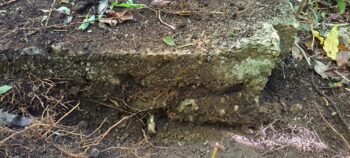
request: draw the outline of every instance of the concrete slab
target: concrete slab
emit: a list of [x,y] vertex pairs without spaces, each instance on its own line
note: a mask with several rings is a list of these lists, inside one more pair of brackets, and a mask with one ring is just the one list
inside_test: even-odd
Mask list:
[[[288,0],[233,1],[229,0],[213,1],[191,1],[187,4],[193,9],[190,16],[181,16],[164,12],[162,17],[174,23],[185,23],[184,27],[179,27],[174,31],[159,23],[158,18],[150,10],[132,11],[137,17],[136,22],[123,24],[106,31],[95,26],[91,27],[91,33],[72,29],[66,32],[56,32],[47,28],[30,35],[25,41],[16,39],[20,37],[16,33],[2,36],[0,44],[0,74],[5,81],[8,76],[26,76],[29,72],[41,78],[59,78],[72,82],[82,90],[80,95],[92,98],[99,98],[104,97],[119,98],[120,105],[124,106],[121,100],[134,110],[156,109],[160,108],[165,110],[170,118],[180,120],[195,122],[225,123],[230,125],[251,123],[258,118],[273,116],[269,110],[262,110],[259,104],[259,97],[280,55],[289,52],[294,39],[297,24],[290,10]],[[174,36],[176,46],[169,47],[162,42],[162,38],[166,35]],[[172,4],[173,10],[177,4]],[[68,92],[73,87],[67,87]]]

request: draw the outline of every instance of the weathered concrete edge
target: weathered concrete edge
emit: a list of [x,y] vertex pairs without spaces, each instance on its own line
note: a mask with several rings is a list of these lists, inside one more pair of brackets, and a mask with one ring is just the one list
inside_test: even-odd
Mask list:
[[[1,65],[1,71],[8,73],[24,73],[28,71],[35,72],[38,76],[53,77],[65,77],[92,81],[93,82],[107,82],[117,86],[124,83],[122,78],[126,74],[132,76],[140,86],[147,87],[144,95],[151,97],[168,90],[174,88],[178,90],[191,85],[194,88],[186,91],[195,91],[203,86],[206,93],[212,92],[216,95],[202,96],[188,96],[187,92],[175,100],[159,99],[161,100],[151,103],[146,103],[135,100],[131,104],[136,107],[141,108],[156,108],[160,106],[167,107],[171,106],[168,114],[174,118],[180,118],[184,120],[198,122],[226,122],[233,124],[253,121],[256,110],[256,106],[253,102],[258,102],[258,97],[259,93],[263,88],[272,69],[276,64],[264,58],[274,59],[278,58],[280,50],[280,36],[278,32],[273,28],[274,24],[262,23],[262,26],[269,31],[259,29],[253,37],[241,39],[232,43],[233,47],[230,50],[226,49],[217,49],[217,51],[210,54],[197,54],[195,55],[184,52],[172,52],[162,53],[146,52],[139,54],[135,53],[129,54],[120,54],[113,57],[108,52],[100,56],[75,52],[73,56],[64,56],[73,53],[68,50],[60,50],[57,52],[44,52],[42,49],[39,54],[29,54],[22,51],[20,57],[14,60],[23,61],[16,64],[15,62],[6,66]],[[240,93],[220,93],[228,88],[232,88],[242,83],[245,85]],[[206,72],[216,72],[209,75],[212,77],[201,76],[208,79],[199,83],[198,76]],[[185,109],[192,106],[192,104],[184,106],[184,102],[188,102],[202,106],[195,108]],[[260,72],[260,68],[265,65],[269,67],[269,71]],[[176,79],[167,78],[167,76],[175,76],[180,73],[184,75]],[[239,74],[230,73],[231,69],[242,70]],[[199,68],[203,68],[203,72],[192,73]],[[67,72],[62,72],[62,67],[66,68]],[[184,68],[189,72],[187,73],[180,70]],[[212,114],[208,113],[211,109],[215,109]],[[113,73],[109,73],[111,69],[117,70]],[[251,75],[249,79],[245,78],[246,75]],[[243,102],[236,100],[241,100],[241,98],[245,98]],[[238,116],[244,113],[244,118]],[[255,71],[246,71],[250,68]],[[161,73],[155,72],[162,69]],[[14,67],[20,68],[15,71]],[[247,108],[241,106],[252,106]],[[255,61],[258,65],[253,64]],[[175,67],[179,65],[182,67]],[[128,67],[131,69],[124,69]]]

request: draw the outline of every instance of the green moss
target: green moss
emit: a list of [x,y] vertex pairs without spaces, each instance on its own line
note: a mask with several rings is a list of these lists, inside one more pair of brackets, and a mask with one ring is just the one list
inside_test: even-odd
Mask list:
[[241,62],[241,63],[234,67],[234,73],[237,77],[238,80],[241,80],[249,78],[249,79],[253,79],[254,77],[258,77],[262,75],[262,74],[269,73],[274,66],[274,62],[273,64],[272,61],[267,59],[251,59],[249,56],[248,58]]

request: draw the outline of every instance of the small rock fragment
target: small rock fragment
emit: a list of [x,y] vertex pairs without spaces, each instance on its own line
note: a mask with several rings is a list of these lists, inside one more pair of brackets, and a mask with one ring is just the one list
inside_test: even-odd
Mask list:
[[42,54],[42,51],[37,47],[32,46],[30,47],[24,48],[21,53],[21,55],[29,55],[33,56],[34,55],[38,55]]
[[154,119],[154,115],[151,114],[148,119],[148,133],[155,134],[156,134],[155,125]]
[[151,3],[152,6],[158,7],[162,7],[167,6],[170,2],[171,1],[163,0],[153,0]]
[[219,112],[220,116],[221,116],[225,115],[226,111],[225,113],[225,109],[220,109]]
[[69,49],[65,48],[65,43],[61,42],[62,43],[55,43],[51,45],[51,47],[52,53],[57,54],[59,54],[63,52],[64,51],[68,50]]
[[202,144],[205,146],[207,146],[209,142],[208,140],[204,140],[206,141]]
[[88,122],[83,120],[81,121],[77,124],[77,128],[80,130],[86,130],[88,126]]
[[163,145],[164,144],[165,145],[169,145],[169,139],[165,138],[162,140]]
[[237,112],[239,110],[239,106],[235,105],[234,107],[234,111]]
[[11,44],[11,41],[0,41],[0,51],[3,51],[9,49]]
[[294,104],[290,107],[290,111],[293,113],[301,111],[303,107],[301,104],[297,103],[295,104]]
[[96,148],[93,148],[90,153],[89,152],[88,158],[97,158],[99,156],[100,152],[100,150]]
[[88,9],[90,7],[94,4],[91,0],[86,0],[88,1],[81,1],[77,2],[73,8],[73,10],[79,13],[81,13]]
[[262,114],[268,113],[269,110],[265,107],[261,107],[263,106],[259,107],[258,108],[258,113],[264,113]]
[[292,45],[292,55],[293,59],[300,60],[304,59],[303,58],[303,54],[302,56],[301,52],[298,47],[294,45],[293,47]]
[[32,119],[28,117],[24,117],[19,115],[9,113],[0,111],[0,124],[6,125],[10,126],[23,127],[30,125],[32,123]]

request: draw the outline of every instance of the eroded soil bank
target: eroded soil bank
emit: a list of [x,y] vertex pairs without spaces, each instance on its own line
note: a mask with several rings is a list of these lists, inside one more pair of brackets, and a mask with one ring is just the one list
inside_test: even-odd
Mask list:
[[[171,121],[166,115],[155,115],[154,121],[157,134],[147,132],[149,113],[160,114],[155,111],[141,112],[131,118],[129,113],[109,106],[113,105],[113,101],[98,102],[80,98],[59,101],[63,96],[72,95],[64,91],[60,91],[60,87],[66,87],[66,83],[62,81],[49,82],[48,80],[31,77],[24,80],[11,79],[17,86],[21,85],[22,89],[28,88],[27,91],[16,89],[2,97],[2,108],[7,111],[18,112],[35,116],[38,122],[35,126],[27,127],[27,131],[13,136],[10,135],[24,129],[1,127],[2,140],[9,138],[1,144],[2,155],[26,157],[38,157],[42,156],[53,157],[68,157],[67,153],[74,154],[91,155],[98,153],[99,157],[207,157],[211,155],[215,143],[219,142],[222,146],[218,153],[218,157],[230,157],[234,156],[245,157],[344,157],[348,155],[346,144],[327,124],[320,114],[346,139],[350,138],[349,134],[341,120],[332,114],[333,110],[314,88],[311,76],[315,75],[313,81],[319,86],[326,84],[310,69],[304,69],[308,65],[302,61],[294,61],[287,58],[273,72],[266,87],[263,92],[263,98],[260,103],[269,109],[274,110],[276,120],[266,121],[262,118],[256,120],[255,124],[239,126],[225,126],[217,124],[193,124],[186,122]],[[300,151],[292,146],[281,146],[274,150],[260,149],[234,142],[233,135],[239,135],[253,138],[256,134],[261,134],[261,130],[272,127],[277,133],[285,130],[294,125],[304,127],[316,133],[322,142],[326,144],[328,148],[320,152],[310,152]],[[349,94],[340,89],[328,89],[324,91],[335,102],[348,119],[350,112],[347,107],[349,103]],[[28,108],[27,105],[31,98],[27,96],[32,93],[39,96],[45,104],[52,106],[43,111],[41,107],[35,106]],[[70,111],[80,101],[80,106],[61,121],[58,126],[53,123]],[[58,102],[66,105],[67,109],[57,106]],[[98,140],[108,131],[102,142]],[[39,100],[34,99],[33,103],[40,104]],[[32,88],[32,84],[36,85],[36,92]],[[41,113],[48,114],[40,118]],[[115,124],[119,124],[110,130]],[[55,86],[50,88],[50,84]],[[17,99],[22,97],[23,100]]]
[[[39,9],[50,9],[52,1],[37,0],[35,1],[19,1],[1,8],[0,31],[0,72],[0,85],[8,84],[14,87],[10,92],[1,96],[1,110],[34,118],[33,125],[24,128],[1,126],[0,139],[1,154],[5,157],[175,157],[209,157],[216,142],[222,145],[216,157],[344,157],[348,155],[346,146],[340,137],[330,129],[325,119],[348,140],[350,136],[340,119],[331,114],[335,112],[315,89],[327,83],[311,72],[303,61],[295,61],[289,58],[289,45],[295,40],[292,38],[294,19],[281,20],[281,16],[288,15],[282,1],[223,1],[219,3],[211,1],[180,1],[165,9],[172,11],[192,9],[193,15],[187,16],[165,13],[163,19],[172,24],[186,24],[174,31],[161,24],[152,10],[134,10],[130,11],[135,17],[134,21],[103,29],[94,24],[86,31],[80,31],[75,28],[88,12],[96,12],[96,4],[92,3],[89,7],[81,12],[70,6],[75,16],[72,24],[66,25],[61,24],[67,16],[54,12],[50,16],[49,26],[40,22],[45,14]],[[294,133],[299,125],[316,133],[321,141],[325,143],[328,148],[319,152],[306,152],[297,150],[293,145],[283,145],[268,149],[242,145],[233,139],[236,134],[253,138],[262,135],[262,131],[268,127],[267,136],[272,131]],[[326,89],[321,92],[330,96],[348,119],[350,115],[348,94],[342,89]],[[177,47],[170,47],[162,43],[163,35],[172,35],[176,41]],[[287,55],[276,64],[280,53]],[[156,133],[152,133],[149,126],[155,127]],[[150,1],[136,1],[148,5]],[[231,14],[217,15],[218,12]],[[269,78],[271,70],[276,67]]]

